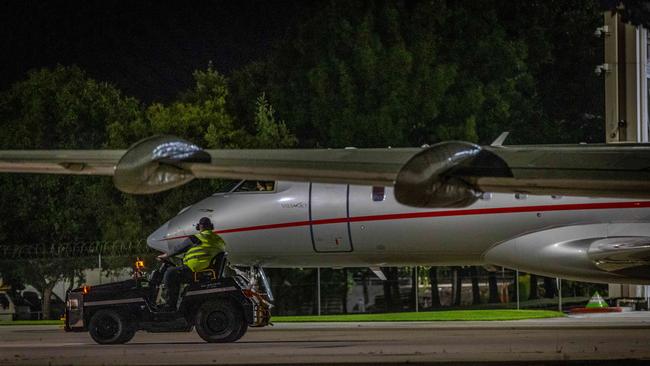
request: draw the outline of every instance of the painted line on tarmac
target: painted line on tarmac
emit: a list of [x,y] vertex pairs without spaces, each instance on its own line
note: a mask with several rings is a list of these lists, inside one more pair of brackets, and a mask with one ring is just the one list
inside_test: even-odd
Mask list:
[[34,342],[28,343],[0,343],[0,348],[32,348],[36,347],[40,348],[47,347],[59,347],[80,346],[84,346],[89,343],[52,343]]

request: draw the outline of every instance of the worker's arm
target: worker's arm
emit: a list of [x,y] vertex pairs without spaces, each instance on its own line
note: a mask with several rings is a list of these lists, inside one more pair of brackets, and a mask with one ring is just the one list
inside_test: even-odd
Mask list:
[[195,245],[200,243],[199,239],[196,236],[192,235],[186,239],[182,242],[174,247],[169,253],[165,253],[157,256],[162,259],[165,258],[169,258],[185,252],[191,247]]

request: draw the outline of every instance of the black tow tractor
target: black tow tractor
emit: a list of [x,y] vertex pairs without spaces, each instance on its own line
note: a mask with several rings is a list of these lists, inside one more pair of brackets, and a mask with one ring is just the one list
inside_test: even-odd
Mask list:
[[142,270],[144,265],[139,259],[136,263],[133,279],[90,287],[86,286],[69,291],[67,295],[65,318],[65,330],[72,332],[88,331],[93,339],[100,344],[122,344],[132,339],[136,331],[141,330],[149,332],[190,332],[194,326],[199,336],[207,342],[220,343],[233,342],[241,338],[249,327],[262,327],[270,324],[270,310],[271,306],[266,294],[256,291],[255,275],[250,279],[243,272],[236,270],[233,276],[224,276],[227,256],[223,253],[215,257],[208,269],[194,273],[192,281],[182,289],[180,299],[175,310],[161,311],[156,300],[160,297],[162,275],[167,268],[174,265],[170,260],[164,260],[159,269],[152,271],[147,278]]

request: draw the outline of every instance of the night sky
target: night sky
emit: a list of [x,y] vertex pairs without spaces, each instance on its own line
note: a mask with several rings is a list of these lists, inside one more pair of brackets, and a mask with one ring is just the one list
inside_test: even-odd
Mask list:
[[96,79],[111,82],[127,94],[145,101],[168,101],[192,84],[192,70],[205,68],[211,60],[218,71],[228,74],[233,69],[264,56],[275,41],[286,36],[287,30],[304,10],[302,1],[199,1],[171,3],[154,1],[4,1],[0,4],[0,13],[2,68],[0,88],[5,90],[14,82],[25,78],[28,70],[41,67],[50,67],[58,64],[79,66]]

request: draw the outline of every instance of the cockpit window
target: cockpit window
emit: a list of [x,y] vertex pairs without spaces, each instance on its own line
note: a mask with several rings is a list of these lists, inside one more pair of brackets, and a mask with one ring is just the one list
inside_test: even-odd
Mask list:
[[237,188],[234,192],[270,192],[275,190],[275,183],[276,182],[272,181],[247,180],[242,183]]
[[221,181],[218,181],[219,185],[215,194],[232,192],[231,191],[242,181],[240,180],[225,180]]

